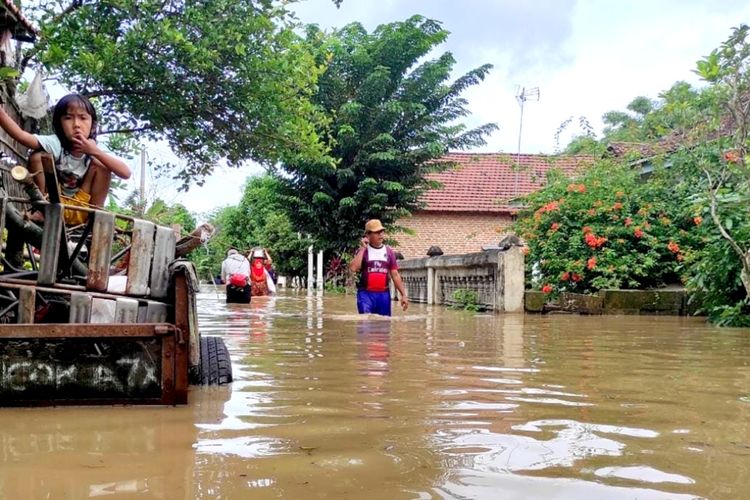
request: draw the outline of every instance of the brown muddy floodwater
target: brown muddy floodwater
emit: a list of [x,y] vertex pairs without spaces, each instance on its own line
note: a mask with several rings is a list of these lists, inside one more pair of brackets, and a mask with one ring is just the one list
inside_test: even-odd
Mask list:
[[233,358],[235,381],[230,388],[193,388],[188,407],[0,409],[0,497],[9,499],[154,498],[424,499],[429,498],[535,499],[540,498],[601,499],[747,498],[750,479],[750,330],[712,328],[699,319],[656,317],[602,317],[475,314],[417,305],[389,321],[357,317],[353,297],[293,295],[256,299],[248,306],[223,304],[223,297],[210,289],[199,296],[200,318],[204,334],[223,335]]

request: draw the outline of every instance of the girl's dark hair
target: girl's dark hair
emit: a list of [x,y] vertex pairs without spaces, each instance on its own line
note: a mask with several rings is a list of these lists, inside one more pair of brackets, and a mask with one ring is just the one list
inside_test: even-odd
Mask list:
[[55,134],[61,142],[63,150],[70,150],[72,145],[65,135],[62,125],[62,118],[68,111],[69,107],[82,107],[92,118],[92,123],[89,138],[95,139],[98,122],[96,111],[92,104],[85,96],[78,94],[68,94],[59,100],[55,106],[53,112],[52,123]]

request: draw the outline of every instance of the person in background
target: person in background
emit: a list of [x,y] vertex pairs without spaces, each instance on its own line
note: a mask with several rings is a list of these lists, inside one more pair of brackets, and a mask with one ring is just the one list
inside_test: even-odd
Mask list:
[[372,313],[387,316],[391,316],[391,300],[388,280],[391,278],[400,296],[400,302],[402,309],[406,311],[410,303],[399,273],[395,253],[390,247],[384,244],[385,236],[385,229],[379,220],[373,219],[365,224],[365,235],[360,242],[360,247],[349,266],[353,272],[361,272],[357,287],[357,307],[360,314]]
[[278,282],[278,276],[273,266],[273,262],[268,251],[264,247],[263,251],[265,256],[264,266],[275,286]]
[[252,296],[263,296],[272,294],[276,292],[275,284],[267,269],[267,265],[268,255],[264,248],[253,248],[248,257],[251,267],[250,275],[251,291]]
[[227,253],[227,257],[223,262],[221,268],[221,277],[226,286],[226,303],[249,303],[251,299],[250,272],[250,264],[248,260],[234,248],[230,248]]

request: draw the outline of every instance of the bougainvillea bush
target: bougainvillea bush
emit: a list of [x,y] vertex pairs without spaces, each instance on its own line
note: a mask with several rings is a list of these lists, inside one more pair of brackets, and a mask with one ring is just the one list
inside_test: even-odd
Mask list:
[[603,288],[644,289],[679,282],[685,254],[695,239],[694,230],[697,219],[685,215],[684,200],[674,192],[668,182],[654,176],[647,182],[641,179],[640,169],[602,160],[572,179],[558,173],[550,174],[547,187],[526,197],[526,208],[516,224],[516,230],[527,243],[527,273],[531,283],[546,293],[556,294],[563,291],[594,293]]

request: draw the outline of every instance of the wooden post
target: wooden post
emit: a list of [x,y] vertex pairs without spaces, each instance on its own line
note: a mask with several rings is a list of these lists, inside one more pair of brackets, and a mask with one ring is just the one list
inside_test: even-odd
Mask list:
[[[53,203],[45,206],[45,215],[44,230],[42,236],[42,241],[40,265],[37,281],[39,285],[50,286],[55,284],[58,270],[58,262],[61,249],[61,244],[64,238],[63,229],[63,206],[58,203]],[[67,254],[67,248],[65,250]]]
[[138,311],[138,302],[136,299],[126,298],[116,298],[115,319],[115,323],[134,323],[137,321]]
[[135,220],[134,223],[129,262],[128,274],[128,278],[126,286],[126,294],[141,296],[146,295],[148,288],[148,283],[153,255],[155,224],[144,220]]
[[163,323],[167,321],[167,317],[168,311],[167,305],[161,302],[149,301],[147,305],[145,321],[147,323]]
[[69,323],[89,323],[91,316],[92,298],[89,294],[78,292],[71,293],[71,298],[69,318]]
[[114,300],[111,300],[99,298],[93,298],[90,319],[91,323],[115,323],[115,314],[116,304]]
[[176,245],[176,238],[175,233],[172,229],[161,226],[157,226],[156,231],[155,244],[153,262],[151,274],[150,297],[161,299],[167,297],[169,273],[169,264],[174,260]]
[[108,286],[110,262],[114,233],[115,217],[113,213],[101,211],[97,210],[94,215],[94,219],[91,245],[89,255],[86,289],[91,290],[106,292]]
[[19,291],[18,318],[18,323],[30,324],[34,323],[36,291],[34,287],[20,286]]

